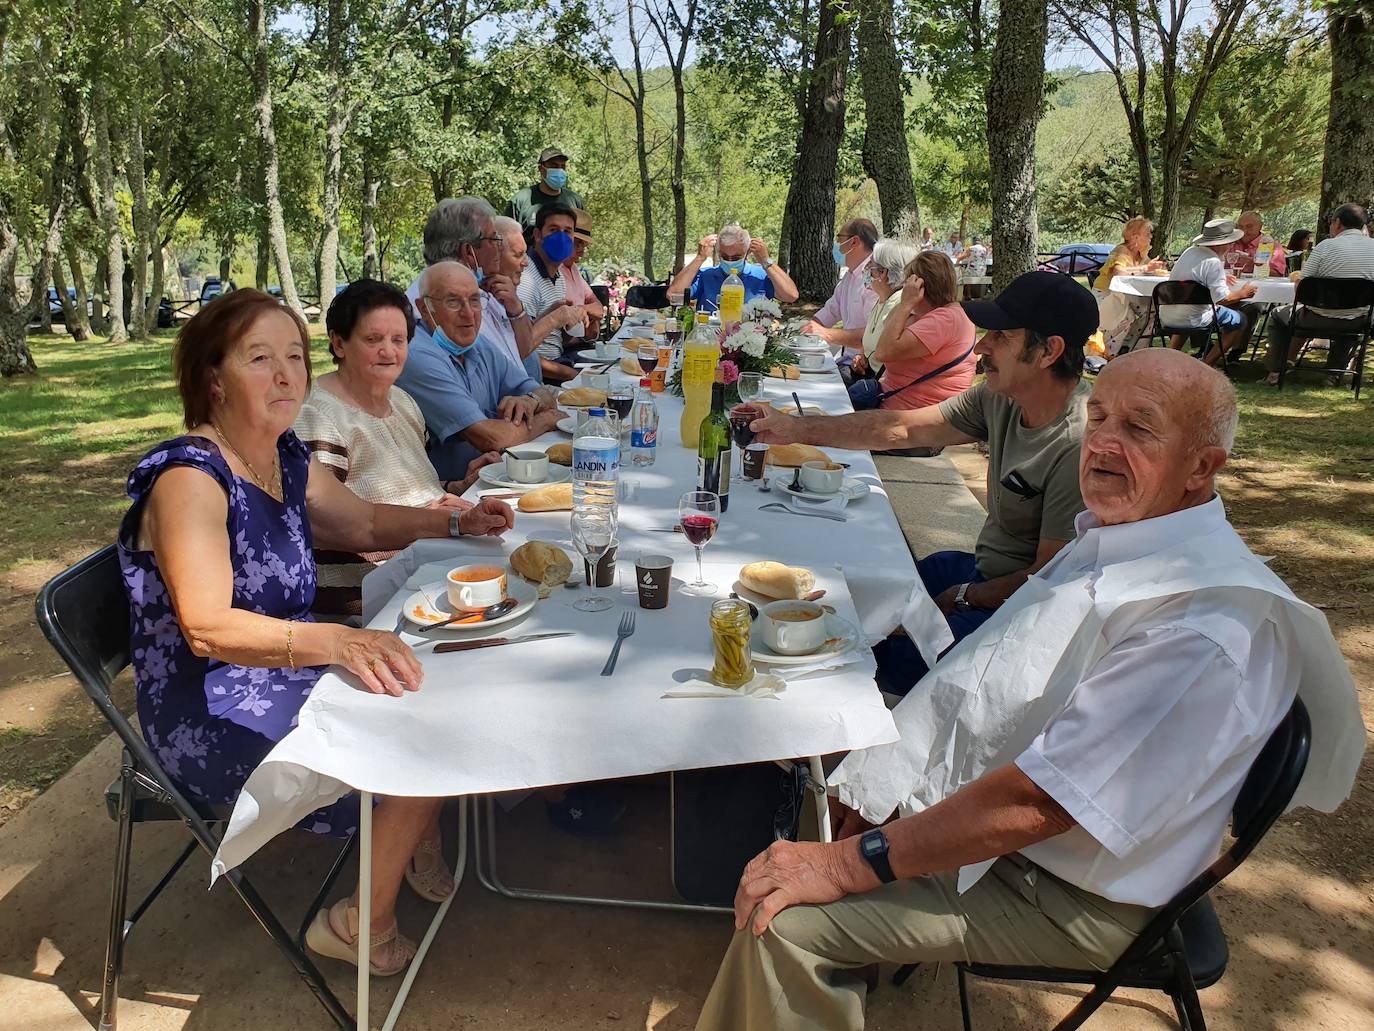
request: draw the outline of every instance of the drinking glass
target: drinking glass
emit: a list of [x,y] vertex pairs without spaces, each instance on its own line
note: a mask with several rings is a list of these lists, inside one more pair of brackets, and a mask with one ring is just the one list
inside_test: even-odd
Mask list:
[[[615,542],[617,523],[616,512],[613,505],[606,505],[603,510],[592,506],[574,511],[571,518],[571,534],[574,548],[590,565],[594,573],[597,566],[607,551]],[[594,612],[610,608],[614,603],[612,599],[600,593],[594,585],[595,576],[588,583],[589,595],[578,600],[573,607],[579,611]]]
[[696,550],[698,579],[684,588],[685,593],[696,596],[709,596],[716,593],[716,586],[705,580],[702,568],[702,550],[713,537],[717,529],[720,515],[720,499],[717,494],[707,491],[692,491],[684,494],[679,503],[679,520],[685,536]]
[[736,386],[741,402],[747,403],[755,400],[760,397],[762,389],[762,374],[755,372],[744,372],[740,374]]
[[763,417],[763,411],[749,403],[743,403],[732,409],[729,418],[733,440],[740,453],[739,460],[736,464],[732,482],[742,482],[744,478],[743,473],[743,465],[744,451],[753,440],[755,434],[751,427],[754,420]]
[[658,348],[656,343],[642,343],[637,350],[637,357],[644,376],[649,376],[658,365]]

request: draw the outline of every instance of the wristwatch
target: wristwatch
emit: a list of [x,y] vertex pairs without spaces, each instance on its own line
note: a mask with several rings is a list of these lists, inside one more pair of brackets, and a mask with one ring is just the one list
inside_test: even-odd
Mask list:
[[966,597],[969,588],[972,584],[965,582],[958,587],[954,601],[954,608],[962,611],[972,608],[971,604],[967,602]]
[[455,509],[451,511],[449,519],[449,536],[456,539],[462,535],[460,524],[461,511]]
[[769,269],[776,264],[776,261],[770,257],[762,262],[762,266],[765,270]]
[[888,858],[889,843],[881,828],[874,828],[863,834],[860,839],[860,854],[867,861],[882,883],[887,884],[896,880]]

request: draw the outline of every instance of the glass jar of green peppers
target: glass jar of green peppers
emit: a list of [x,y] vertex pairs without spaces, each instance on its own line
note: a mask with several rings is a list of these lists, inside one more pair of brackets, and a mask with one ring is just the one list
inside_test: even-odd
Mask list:
[[738,688],[752,680],[755,672],[751,656],[750,640],[751,632],[751,618],[748,603],[737,599],[723,599],[714,602],[711,607],[709,621],[713,639],[714,661],[711,677],[716,685],[729,688]]

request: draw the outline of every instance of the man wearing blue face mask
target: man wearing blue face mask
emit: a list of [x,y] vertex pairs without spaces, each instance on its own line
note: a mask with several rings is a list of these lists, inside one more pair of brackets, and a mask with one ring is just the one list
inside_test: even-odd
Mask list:
[[421,409],[429,434],[429,459],[441,479],[461,479],[469,462],[480,453],[519,445],[553,429],[561,416],[547,390],[489,342],[478,339],[482,324],[482,292],[471,269],[458,261],[442,261],[428,267],[421,276],[417,304],[420,316],[407,358],[396,385],[411,395]]
[[[754,238],[740,225],[732,223],[722,228],[719,234],[709,234],[701,239],[696,256],[673,279],[667,288],[669,293],[681,292],[697,302],[697,311],[709,313],[718,309],[721,286],[730,273],[735,273],[743,282],[746,302],[760,296],[786,303],[796,301],[799,295],[796,285],[788,274],[770,255],[767,247],[761,239]],[[712,255],[713,250],[718,251],[718,259],[713,266],[702,268],[703,263]]]
[[[560,272],[560,266],[571,258],[574,248],[575,212],[560,204],[543,207],[537,214],[528,256],[529,266],[522,275],[517,290],[518,297],[533,320],[542,320],[546,313],[569,304],[568,279]],[[538,352],[543,359],[556,362],[563,357],[563,334],[583,347],[582,340],[595,340],[595,331],[600,322],[585,306],[574,302],[571,306],[581,317],[576,322],[563,328],[553,327],[538,345]]]
[[868,273],[873,250],[878,238],[877,228],[867,218],[857,218],[846,223],[838,229],[831,256],[844,272],[827,302],[803,328],[803,332],[821,337],[834,347],[838,346],[851,356],[861,354],[864,331],[869,316],[877,300]]
[[534,228],[536,217],[543,208],[552,205],[558,205],[570,208],[586,208],[582,197],[568,187],[567,157],[559,146],[548,146],[540,153],[538,166],[539,178],[538,183],[517,192],[507,203],[506,215],[519,221],[527,233]]

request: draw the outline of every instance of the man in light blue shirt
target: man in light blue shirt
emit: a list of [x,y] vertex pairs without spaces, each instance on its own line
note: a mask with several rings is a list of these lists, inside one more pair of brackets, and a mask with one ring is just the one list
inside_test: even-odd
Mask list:
[[[701,239],[696,256],[673,278],[668,288],[669,294],[681,292],[697,302],[697,312],[708,313],[718,310],[721,287],[731,271],[739,275],[744,285],[746,303],[760,296],[786,303],[797,301],[799,293],[794,281],[769,254],[767,246],[736,223],[723,227],[719,234],[709,234]],[[711,267],[702,268],[703,264],[718,247],[718,262]],[[748,262],[751,257],[757,264]]]
[[415,399],[424,415],[430,438],[429,459],[441,479],[460,479],[472,459],[482,453],[521,444],[552,430],[561,416],[547,390],[489,342],[478,339],[482,320],[482,295],[472,271],[457,261],[444,261],[428,267],[420,278],[418,306],[421,317],[397,385]]

